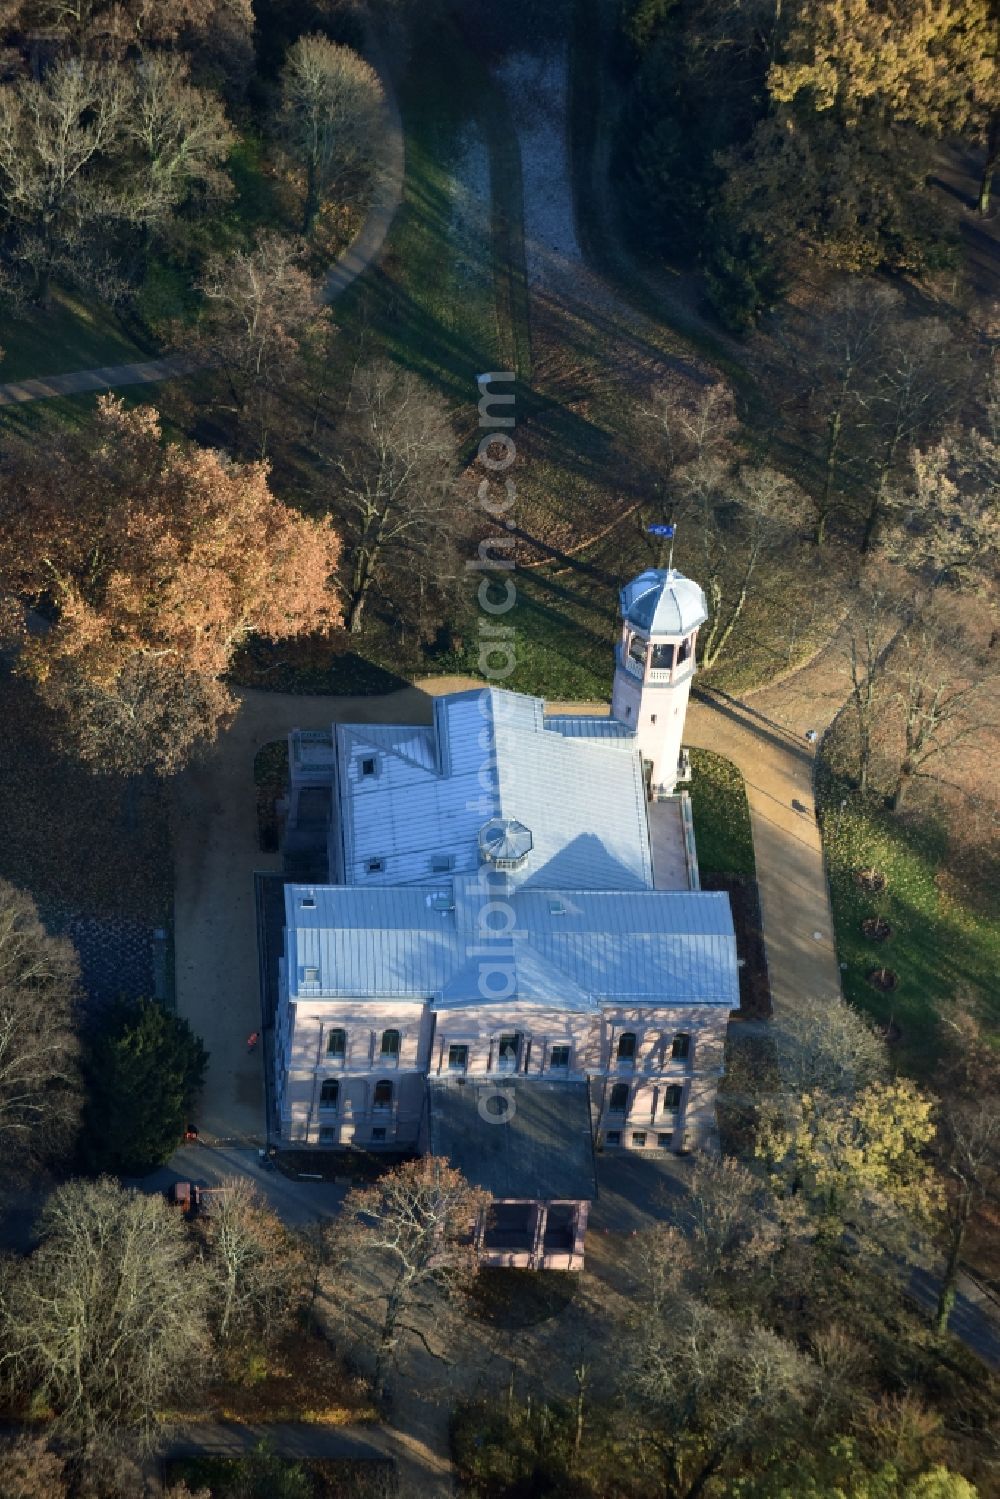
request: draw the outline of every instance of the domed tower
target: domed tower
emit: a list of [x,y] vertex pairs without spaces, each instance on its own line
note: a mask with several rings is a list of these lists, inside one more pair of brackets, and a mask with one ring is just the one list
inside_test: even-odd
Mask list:
[[632,580],[621,592],[622,636],[617,648],[612,700],[612,716],[635,730],[644,761],[651,763],[650,786],[653,797],[672,795],[677,780],[686,709],[695,667],[695,646],[698,627],[709,617],[704,593],[698,585],[675,570],[651,569]]

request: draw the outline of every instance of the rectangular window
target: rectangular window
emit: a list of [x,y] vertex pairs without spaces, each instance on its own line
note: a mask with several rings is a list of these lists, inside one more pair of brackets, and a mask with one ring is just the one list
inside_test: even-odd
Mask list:
[[665,1149],[672,1147],[672,1132],[662,1132],[657,1134],[657,1143],[659,1148]]
[[385,860],[380,857],[372,857],[367,860],[366,867],[367,873],[374,874],[384,872],[385,868]]
[[467,1070],[468,1058],[469,1049],[467,1045],[461,1044],[449,1046],[448,1059],[448,1070],[461,1071]]
[[326,1050],[328,1058],[335,1060],[344,1060],[346,1052],[346,1031],[342,1029],[335,1029],[328,1032]]
[[326,1127],[321,1127],[319,1133],[319,1139],[321,1144],[331,1144],[336,1143],[337,1133],[337,1128],[331,1125]]
[[551,1049],[549,1065],[551,1070],[568,1070],[570,1061],[570,1046],[566,1044],[554,1045]]
[[672,1059],[688,1059],[690,1052],[690,1035],[686,1033],[677,1033],[673,1039],[671,1053]]
[[395,1029],[387,1029],[382,1033],[380,1045],[380,1055],[383,1059],[398,1060],[400,1049],[400,1032]]
[[376,1127],[372,1129],[371,1138],[373,1143],[383,1143],[386,1139],[386,1131],[385,1127]]
[[448,854],[436,854],[431,856],[431,872],[442,873],[448,872],[453,868],[454,860],[452,855]]
[[605,1143],[609,1146],[619,1146],[621,1142],[621,1131],[613,1130],[615,1131],[607,1131],[605,1135]]
[[516,1070],[518,1058],[518,1046],[519,1038],[517,1033],[510,1033],[499,1036],[497,1067],[501,1071],[512,1071]]
[[373,777],[377,774],[377,760],[375,756],[366,756],[361,758],[360,765],[361,776],[366,778]]
[[645,1147],[647,1137],[646,1132],[638,1131],[633,1133],[631,1138],[633,1147]]

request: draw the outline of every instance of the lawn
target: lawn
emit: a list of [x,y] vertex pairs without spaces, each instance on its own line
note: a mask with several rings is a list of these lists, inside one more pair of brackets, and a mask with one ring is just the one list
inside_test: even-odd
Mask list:
[[422,34],[398,92],[406,139],[406,191],[379,267],[362,279],[338,304],[338,320],[348,342],[377,343],[380,351],[422,375],[468,409],[470,433],[475,422],[478,372],[505,366],[525,367],[527,351],[519,170],[515,133],[508,123],[504,99],[481,60],[467,48],[456,26],[448,22]]
[[702,875],[734,875],[752,880],[756,878],[755,860],[749,810],[743,777],[734,764],[720,755],[702,749],[691,749],[692,778],[690,791],[699,867]]
[[157,351],[142,332],[91,297],[56,286],[53,291],[51,306],[47,309],[31,308],[23,317],[4,314],[0,335],[4,356],[0,364],[0,383],[142,360],[150,357]]
[[[929,1079],[937,1062],[940,1024],[958,997],[970,1003],[985,1024],[995,1029],[1000,1018],[1000,918],[979,906],[973,895],[941,880],[945,830],[913,814],[901,819],[874,799],[864,801],[826,767],[819,781],[820,806],[838,952],[845,996],[880,1023],[899,1030],[895,1048],[902,1068]],[[888,940],[877,942],[866,938],[860,924],[872,915],[886,919],[892,930]],[[881,965],[890,968],[899,980],[893,992],[880,992],[869,983],[868,974]],[[874,894],[859,885],[857,871],[873,869],[885,876],[885,891]]]

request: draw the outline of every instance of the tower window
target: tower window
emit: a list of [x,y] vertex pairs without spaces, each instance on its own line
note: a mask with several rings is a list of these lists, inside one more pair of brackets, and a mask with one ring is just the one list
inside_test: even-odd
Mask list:
[[690,658],[692,651],[692,643],[693,637],[688,636],[680,644],[677,654],[677,664],[679,665]]
[[658,717],[654,714],[650,714],[650,725],[655,725]]
[[632,660],[643,666],[645,665],[646,655],[646,642],[637,636],[633,635],[630,640],[629,645],[629,655]]
[[668,670],[672,668],[674,663],[674,644],[657,644],[652,647],[651,665],[653,669],[662,670]]

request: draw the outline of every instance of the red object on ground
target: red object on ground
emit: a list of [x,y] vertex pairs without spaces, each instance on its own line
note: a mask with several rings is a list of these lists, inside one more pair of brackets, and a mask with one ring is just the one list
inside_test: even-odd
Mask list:
[[248,1051],[252,1051],[257,1045],[259,1038],[259,1033],[255,1031],[248,1036],[247,1043]]

